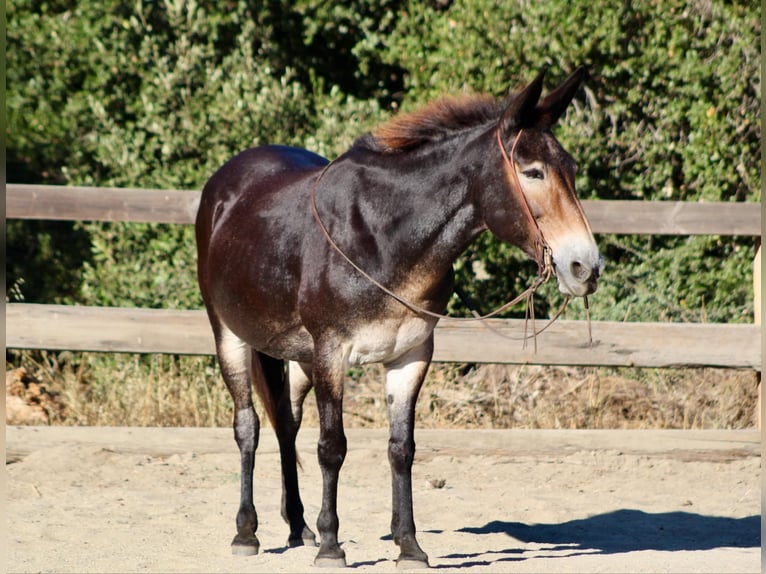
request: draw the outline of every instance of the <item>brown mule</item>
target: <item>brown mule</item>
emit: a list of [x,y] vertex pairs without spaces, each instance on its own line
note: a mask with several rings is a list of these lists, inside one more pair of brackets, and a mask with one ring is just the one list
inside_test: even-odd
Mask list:
[[[240,555],[258,553],[257,516],[253,502],[253,470],[260,423],[252,404],[251,387],[255,388],[275,428],[280,448],[283,482],[282,513],[290,528],[288,545],[315,544],[315,535],[306,524],[298,487],[295,440],[301,421],[303,400],[313,385],[321,421],[317,454],[323,478],[322,506],[317,523],[320,539],[316,565],[345,566],[345,554],[338,542],[337,490],[339,472],[346,453],[342,408],[344,375],[349,366],[378,362],[385,366],[390,429],[389,452],[393,496],[391,532],[400,549],[399,566],[426,566],[429,559],[417,542],[412,503],[411,469],[416,446],[413,439],[415,402],[431,360],[436,317],[418,311],[443,312],[453,287],[453,262],[478,235],[487,230],[541,262],[543,248],[548,254],[563,293],[583,297],[595,291],[602,261],[574,188],[575,162],[550,132],[572,99],[586,72],[581,68],[541,100],[544,70],[523,90],[500,104],[484,97],[440,100],[413,114],[399,116],[366,135],[332,163],[306,150],[270,145],[244,151],[219,169],[204,187],[196,223],[199,283],[214,334],[221,371],[235,404],[234,432],[241,454],[241,498],[232,550]],[[313,192],[317,214],[337,248],[330,244],[309,208]],[[371,282],[366,275],[413,306],[404,305]]]

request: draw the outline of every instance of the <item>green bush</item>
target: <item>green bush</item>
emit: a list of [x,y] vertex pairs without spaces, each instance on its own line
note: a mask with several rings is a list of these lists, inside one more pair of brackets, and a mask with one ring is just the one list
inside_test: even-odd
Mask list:
[[[399,109],[411,109],[445,92],[488,92],[499,97],[532,77],[545,62],[551,64],[549,87],[581,63],[588,66],[592,75],[555,133],[579,162],[578,189],[587,198],[760,202],[760,14],[756,5],[670,0],[645,3],[608,2],[593,11],[586,1],[521,3],[482,0],[437,2],[355,0],[342,6],[316,0],[270,3],[263,7],[241,0],[222,2],[167,0],[159,2],[10,0],[7,9],[8,181],[157,188],[198,189],[225,160],[244,148],[269,142],[303,146],[330,157],[342,152],[360,134]],[[6,286],[12,297],[106,305],[195,308],[201,306],[194,276],[194,245],[191,227],[138,224],[69,224],[52,230],[47,223],[14,222],[9,228]],[[593,317],[636,320],[747,321],[752,313],[752,238],[606,236],[598,238],[608,265],[599,291],[592,299]],[[536,268],[487,235],[474,244],[456,266],[462,289],[486,311],[528,285]],[[537,297],[538,314],[546,314],[561,301],[552,284]],[[475,277],[480,267],[490,278]]]
[[[399,20],[386,57],[408,69],[406,105],[417,105],[445,91],[483,91],[501,95],[508,87],[531,77],[545,62],[552,65],[550,76],[562,78],[579,64],[587,65],[592,76],[556,131],[560,140],[574,155],[580,166],[577,183],[582,198],[705,201],[760,201],[760,24],[758,8],[715,2],[693,4],[669,0],[650,3],[607,3],[593,11],[586,2],[499,3],[479,0],[453,3],[447,12],[412,2]],[[673,320],[748,321],[752,315],[751,263],[753,255],[752,238],[620,237],[599,237],[606,261],[606,273],[593,300],[595,317],[619,320]],[[535,269],[513,257],[510,248],[484,237],[459,263],[459,277],[486,311],[530,283],[525,269]],[[546,289],[538,313],[549,312],[561,302],[556,289]],[[492,278],[474,284],[473,271],[478,261]]]

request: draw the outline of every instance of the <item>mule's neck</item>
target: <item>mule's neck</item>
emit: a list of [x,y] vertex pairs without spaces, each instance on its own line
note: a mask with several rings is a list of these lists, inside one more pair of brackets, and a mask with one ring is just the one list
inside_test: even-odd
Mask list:
[[342,179],[352,190],[344,197],[335,192],[335,233],[345,235],[338,240],[338,245],[347,245],[356,261],[364,260],[381,280],[392,286],[412,281],[412,275],[432,278],[427,282],[439,283],[452,278],[452,264],[478,234],[487,229],[484,216],[485,210],[508,199],[507,186],[502,170],[502,155],[496,143],[494,127],[485,125],[461,133],[437,142],[428,142],[415,149],[384,153],[357,145],[336,163],[344,165],[347,176]]

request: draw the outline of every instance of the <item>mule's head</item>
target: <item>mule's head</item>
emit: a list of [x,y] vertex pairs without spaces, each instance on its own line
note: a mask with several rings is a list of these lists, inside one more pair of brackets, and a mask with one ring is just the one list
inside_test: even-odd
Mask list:
[[603,261],[575,190],[576,163],[553,136],[551,128],[568,107],[586,72],[584,68],[580,68],[544,98],[540,99],[545,68],[531,83],[512,99],[497,125],[498,147],[503,146],[500,152],[506,158],[502,162],[505,178],[505,202],[511,202],[514,213],[512,225],[508,222],[509,210],[502,209],[485,212],[485,222],[494,234],[518,246],[541,264],[540,234],[550,250],[559,288],[566,295],[585,296],[596,291],[598,278],[603,268]]

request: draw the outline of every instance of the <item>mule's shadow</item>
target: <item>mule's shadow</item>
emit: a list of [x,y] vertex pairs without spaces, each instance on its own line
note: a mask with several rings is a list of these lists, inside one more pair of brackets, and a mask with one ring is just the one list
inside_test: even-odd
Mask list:
[[[613,554],[647,550],[670,551],[699,551],[723,547],[752,548],[760,546],[760,516],[756,515],[740,518],[709,516],[686,512],[649,513],[633,509],[622,509],[607,513],[557,524],[536,524],[530,525],[518,522],[493,521],[483,526],[461,528],[459,532],[482,534],[504,533],[524,543],[551,545],[547,550],[569,551],[560,555],[571,556],[581,554]],[[516,548],[503,551],[489,551],[490,554],[502,554],[517,555],[513,558],[506,557],[499,560],[523,559],[517,556],[525,551]],[[452,554],[451,558],[467,558],[476,556]]]

